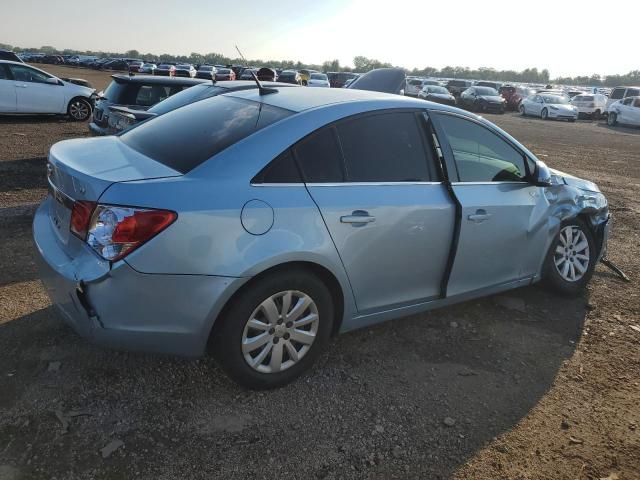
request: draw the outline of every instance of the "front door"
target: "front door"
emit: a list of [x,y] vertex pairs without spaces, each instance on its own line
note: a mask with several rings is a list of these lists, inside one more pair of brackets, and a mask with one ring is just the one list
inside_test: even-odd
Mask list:
[[37,70],[25,65],[10,64],[9,68],[13,74],[18,113],[64,113],[65,109],[64,100],[64,87],[58,84],[46,83],[49,78],[53,78]]
[[439,298],[454,231],[455,207],[436,171],[432,152],[423,129],[424,116],[412,111],[396,111],[352,117],[315,132],[295,146],[293,151],[303,173],[308,190],[318,207],[344,265],[360,313],[371,313],[403,305],[413,304]]
[[536,274],[532,258],[541,258],[545,242],[545,225],[535,223],[535,218],[539,218],[541,209],[546,209],[547,202],[540,189],[527,181],[529,170],[534,169],[522,152],[509,142],[480,123],[454,114],[436,114],[440,136],[445,152],[453,161],[458,179],[452,178],[452,187],[461,207],[460,234],[456,253],[448,283],[447,296],[468,293],[526,278]]
[[0,64],[0,113],[12,113],[16,111],[16,96],[14,83],[6,66],[6,64]]

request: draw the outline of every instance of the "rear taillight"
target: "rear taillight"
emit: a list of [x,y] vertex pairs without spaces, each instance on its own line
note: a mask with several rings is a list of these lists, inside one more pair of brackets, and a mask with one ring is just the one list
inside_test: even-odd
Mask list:
[[107,260],[114,261],[121,259],[169,226],[177,217],[176,213],[170,211],[106,205],[97,205],[92,213],[86,234],[86,242],[91,247],[101,256]]
[[85,240],[93,212],[96,206],[96,202],[82,201],[76,201],[73,205],[70,222],[70,231],[75,235],[83,240]]

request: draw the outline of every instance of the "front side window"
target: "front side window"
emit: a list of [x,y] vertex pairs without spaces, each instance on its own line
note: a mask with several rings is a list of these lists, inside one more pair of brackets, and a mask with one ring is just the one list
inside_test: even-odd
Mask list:
[[429,165],[424,144],[422,135],[415,114],[411,112],[395,112],[371,115],[346,120],[337,124],[337,130],[344,157],[348,182],[407,182],[430,181]]
[[625,88],[616,88],[611,92],[610,99],[622,99],[624,96]]
[[511,181],[525,181],[527,175],[526,171],[524,155],[497,135],[478,123],[454,115],[438,115],[439,122],[450,144],[459,176],[460,182],[488,182]]
[[33,69],[26,66],[20,65],[9,64],[8,66],[12,73],[14,80],[19,81],[33,83],[46,83],[47,79],[51,77],[43,73]]

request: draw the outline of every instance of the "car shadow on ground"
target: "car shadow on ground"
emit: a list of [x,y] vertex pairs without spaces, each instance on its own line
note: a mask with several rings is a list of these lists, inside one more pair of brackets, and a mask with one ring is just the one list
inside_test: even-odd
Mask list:
[[640,127],[625,126],[619,125],[613,126],[609,126],[606,122],[599,122],[597,126],[611,131],[630,134],[635,135],[640,135]]
[[[0,409],[0,464],[10,465],[26,477],[44,472],[49,476],[96,475],[101,478],[128,476],[154,478],[167,473],[190,478],[245,478],[265,475],[270,478],[299,476],[302,467],[308,477],[326,478],[396,477],[445,478],[495,437],[512,429],[551,387],[563,362],[571,357],[581,334],[587,306],[587,298],[559,298],[535,286],[398,320],[336,337],[311,373],[281,389],[264,392],[246,391],[230,382],[211,358],[192,360],[99,349],[74,334],[51,306],[0,326]],[[125,444],[104,461],[97,451],[116,438]]]
[[37,189],[46,187],[47,183],[46,174],[46,157],[35,157],[23,159],[0,161],[0,193],[15,190],[20,190]]
[[1,114],[0,117],[0,124],[26,124],[47,123],[51,123],[52,121],[72,123],[76,123],[65,115],[51,114],[29,115],[30,114],[16,115]]

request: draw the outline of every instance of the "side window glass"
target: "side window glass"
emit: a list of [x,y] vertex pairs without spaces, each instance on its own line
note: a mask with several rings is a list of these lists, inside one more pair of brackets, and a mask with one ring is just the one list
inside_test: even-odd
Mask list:
[[8,80],[9,78],[8,72],[5,69],[4,65],[0,64],[0,80]]
[[25,66],[9,64],[9,67],[12,73],[15,80],[17,81],[33,83],[46,83],[46,80],[50,77],[45,74],[38,71]]
[[156,85],[148,86],[150,85],[144,85],[139,88],[136,96],[134,104],[136,105],[149,107],[169,97],[169,88],[164,86]]
[[315,132],[299,142],[294,148],[294,154],[302,173],[305,182],[310,183],[335,183],[344,181],[344,175],[342,162],[342,158],[333,127],[325,127]]
[[299,172],[289,148],[268,164],[252,181],[252,183],[302,183]]
[[433,158],[427,158],[423,137],[414,112],[395,112],[365,116],[345,120],[336,126],[345,161],[348,182],[402,182],[431,181],[428,162],[433,163]]
[[526,173],[524,156],[512,146],[488,129],[474,122],[458,117],[450,115],[439,115],[438,118],[453,151],[454,158],[461,182],[469,182],[525,181]]
[[640,90],[631,88],[629,89],[628,89],[625,96],[629,97],[638,96],[640,95]]
[[633,105],[635,107],[640,108],[640,98],[636,98]]

